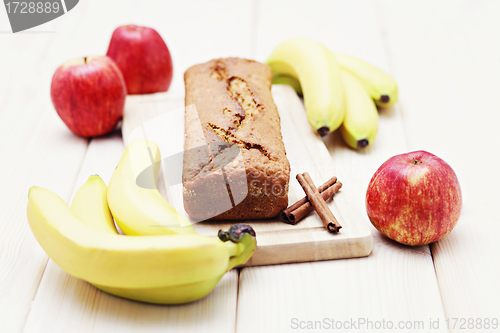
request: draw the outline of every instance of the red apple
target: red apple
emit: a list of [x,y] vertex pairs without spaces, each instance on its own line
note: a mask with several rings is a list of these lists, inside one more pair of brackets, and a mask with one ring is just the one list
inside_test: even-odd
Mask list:
[[377,230],[386,236],[400,243],[413,246],[428,244],[437,241],[450,233],[457,223],[460,215],[462,204],[462,198],[460,186],[456,175],[452,168],[442,159],[425,151],[417,151],[394,156],[388,160],[376,171],[369,184],[366,196],[366,208],[370,220]]
[[111,59],[105,56],[94,56],[72,59],[62,64],[56,71],[52,79],[51,88],[51,96],[52,102],[58,114],[63,121],[74,134],[84,137],[90,137],[103,135],[112,131],[123,114],[123,110],[126,96],[126,87],[121,72]]
[[157,31],[151,28],[133,25],[119,26],[113,33],[107,53],[107,56],[113,59],[120,69],[124,77],[127,88],[128,95],[139,94],[144,94],[160,92],[164,92],[168,90],[172,80],[173,70],[172,60],[167,46],[162,38]]

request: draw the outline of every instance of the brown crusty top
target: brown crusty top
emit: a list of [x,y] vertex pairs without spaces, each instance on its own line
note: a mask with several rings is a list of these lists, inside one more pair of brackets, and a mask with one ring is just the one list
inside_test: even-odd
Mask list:
[[[286,155],[280,129],[280,118],[270,90],[272,83],[272,71],[270,67],[255,61],[237,58],[214,59],[206,63],[193,66],[186,71],[184,77],[186,89],[185,104],[187,108],[186,115],[186,127],[185,149],[186,155],[184,161],[183,182],[189,181],[204,172],[208,163],[216,160],[217,149],[204,150],[200,147],[205,142],[223,142],[234,143],[248,151],[247,157],[256,162],[266,164],[266,173],[281,170],[289,171],[289,164]],[[193,112],[194,108],[189,105],[194,105],[197,112]]]

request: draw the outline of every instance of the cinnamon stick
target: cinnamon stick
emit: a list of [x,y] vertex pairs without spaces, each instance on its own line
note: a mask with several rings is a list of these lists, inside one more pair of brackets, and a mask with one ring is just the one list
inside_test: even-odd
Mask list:
[[[289,207],[280,213],[280,217],[283,222],[290,224],[294,224],[298,223],[301,219],[314,209],[312,205],[309,202],[306,196]],[[325,201],[327,200],[342,187],[342,183],[338,182],[336,177],[334,176],[323,184],[317,188],[320,193]]]
[[[283,222],[288,223],[294,224],[297,222],[293,221],[290,221],[289,218],[290,213],[308,202],[307,196],[306,196],[281,212],[280,217]],[[330,179],[320,186],[318,188],[319,192],[321,193],[325,190],[331,186],[336,183],[337,179],[335,176]]]
[[[288,219],[291,224],[296,224],[308,214],[315,209],[310,202],[306,200],[306,203],[296,209],[292,211],[288,214]],[[320,192],[322,198],[326,201],[332,197],[342,186],[341,182],[337,181],[337,182],[322,192]]]
[[310,203],[311,203],[324,225],[329,231],[334,233],[338,232],[341,226],[336,219],[324,200],[316,187],[312,181],[309,174],[307,172],[303,174],[297,174],[296,178],[299,182],[305,191]]

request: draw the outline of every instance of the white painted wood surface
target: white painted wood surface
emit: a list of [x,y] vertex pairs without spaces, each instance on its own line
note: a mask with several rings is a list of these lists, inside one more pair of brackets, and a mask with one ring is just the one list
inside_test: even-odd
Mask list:
[[[495,173],[500,161],[495,149],[500,69],[500,47],[497,42],[500,20],[500,4],[496,1],[423,1],[412,3],[393,0],[359,1],[225,1],[108,1],[86,0],[65,16],[32,30],[46,33],[9,34],[6,13],[0,9],[0,132],[3,139],[0,144],[2,181],[0,189],[0,332],[43,331],[124,331],[255,331],[292,331],[292,319],[311,321],[332,318],[339,320],[363,317],[369,320],[422,321],[429,332],[429,319],[440,319],[440,331],[446,330],[445,318],[500,318],[499,251],[494,238],[499,232],[499,178]],[[31,234],[25,216],[27,192],[31,185],[45,186],[67,199],[85,177],[99,171],[113,159],[121,142],[117,137],[94,141],[86,154],[87,141],[73,136],[57,117],[50,103],[49,90],[51,76],[59,64],[72,57],[105,53],[111,33],[117,25],[133,23],[153,26],[162,34],[170,48],[175,66],[172,94],[183,94],[182,73],[188,66],[213,58],[233,55],[264,60],[275,45],[286,38],[299,35],[317,39],[332,49],[359,57],[392,73],[400,85],[400,101],[396,107],[381,114],[380,132],[373,147],[361,153],[347,149],[336,134],[326,141],[333,158],[332,169],[346,184],[355,187],[358,198],[353,204],[362,206],[364,193],[370,176],[383,161],[394,154],[409,150],[426,149],[447,160],[458,174],[463,189],[464,209],[457,228],[445,239],[429,247],[410,248],[398,245],[372,230],[375,242],[373,254],[366,258],[248,268],[232,272],[206,300],[186,306],[160,307],[122,300],[97,291],[83,282],[68,276],[50,261]],[[363,160],[362,165],[348,163],[355,158]],[[105,160],[99,159],[106,148]]]

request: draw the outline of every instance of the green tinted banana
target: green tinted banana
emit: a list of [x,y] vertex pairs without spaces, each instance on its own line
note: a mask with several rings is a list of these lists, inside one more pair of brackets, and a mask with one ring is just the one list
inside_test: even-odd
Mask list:
[[[37,240],[54,262],[71,275],[83,279],[108,292],[137,300],[160,303],[182,303],[191,301],[204,297],[212,289],[227,270],[244,263],[251,257],[256,247],[255,234],[249,226],[233,226],[231,241],[225,241],[196,234],[178,235],[146,236],[142,237],[118,235],[107,228],[98,229],[80,220],[62,199],[52,192],[42,188],[34,187],[30,189],[27,212],[29,224]],[[105,209],[95,210],[97,216],[109,214]],[[102,216],[96,217],[105,223],[106,218]]]
[[275,84],[282,84],[291,86],[295,91],[298,95],[302,96],[303,94],[302,89],[300,83],[297,79],[290,76],[282,75],[278,75],[273,77],[273,79],[272,83]]
[[267,60],[267,64],[272,68],[275,75],[287,75],[299,80],[303,93],[305,106],[308,119],[313,128],[322,136],[337,129],[341,124],[345,115],[345,107],[344,92],[339,65],[334,57],[329,56],[329,51],[323,46],[315,41],[304,38],[293,38],[285,41],[276,47]]
[[156,186],[161,160],[160,152],[156,143],[152,141],[142,140],[135,140],[127,146],[110,180],[107,197],[110,210],[117,224],[126,235],[152,235],[175,234],[194,234],[194,230],[188,220],[174,209],[168,202],[163,199]]
[[347,71],[354,76],[360,81],[371,97],[375,102],[377,106],[384,107],[389,107],[396,103],[398,99],[398,88],[394,79],[389,75],[383,71],[375,67],[355,58],[346,55],[335,53],[335,57],[342,69]]
[[378,128],[378,111],[373,101],[356,77],[346,71],[342,70],[342,77],[345,89],[346,105],[346,115],[343,123],[340,129],[342,137],[347,144],[353,148],[363,148],[372,143],[377,134]]

